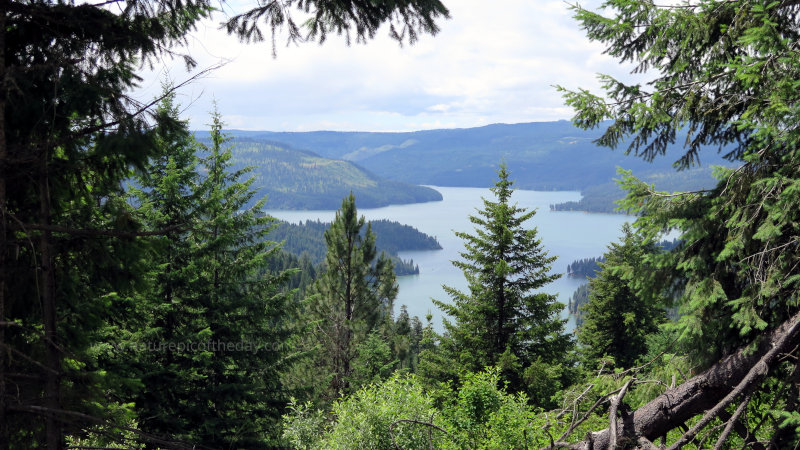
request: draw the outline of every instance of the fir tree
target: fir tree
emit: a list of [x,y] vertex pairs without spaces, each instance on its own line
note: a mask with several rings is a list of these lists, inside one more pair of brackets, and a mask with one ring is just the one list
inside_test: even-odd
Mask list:
[[170,230],[156,238],[147,259],[150,266],[146,277],[151,287],[134,300],[138,311],[127,321],[131,348],[142,350],[135,353],[142,388],[134,397],[142,429],[155,434],[180,438],[189,438],[190,417],[184,413],[194,396],[189,386],[190,381],[202,378],[194,364],[193,355],[161,346],[198,341],[197,331],[206,328],[201,318],[197,316],[194,287],[199,272],[196,265],[197,251],[189,237],[201,214],[197,151],[198,146],[188,129],[188,123],[180,120],[174,94],[165,86],[166,96],[159,102],[156,112],[159,119],[155,128],[155,141],[159,152],[137,178],[130,192],[139,207],[137,213],[147,230]]
[[600,263],[602,268],[596,277],[589,280],[589,301],[580,307],[583,321],[578,334],[578,339],[582,346],[582,352],[591,369],[604,356],[612,357],[617,367],[627,368],[632,367],[639,357],[647,352],[646,339],[648,335],[657,331],[659,323],[665,321],[665,308],[656,299],[646,298],[639,294],[631,284],[631,279],[636,272],[651,270],[644,261],[645,254],[656,252],[656,247],[652,244],[647,245],[637,238],[629,225],[625,224],[623,228],[624,235],[620,243],[611,243],[605,261]]
[[564,333],[565,321],[558,316],[563,307],[553,295],[537,291],[560,276],[549,273],[555,257],[548,256],[537,236],[537,229],[526,229],[524,224],[536,214],[509,202],[513,191],[506,165],[502,163],[498,172],[499,179],[491,190],[497,201],[483,200],[483,209],[469,219],[476,227],[473,234],[463,232],[455,233],[465,241],[465,250],[461,255],[463,260],[453,262],[466,276],[469,292],[464,292],[445,286],[446,291],[452,299],[452,304],[434,301],[455,322],[445,321],[446,334],[443,343],[459,367],[469,371],[481,371],[485,366],[506,365],[506,374],[514,390],[523,390],[522,370],[536,360],[557,364],[564,361],[572,345],[570,337]]
[[[261,213],[263,200],[248,208],[254,194],[250,187],[253,180],[241,181],[247,170],[232,171],[230,166],[231,150],[226,149],[220,115],[214,111],[211,128],[211,143],[201,164],[206,175],[202,179],[198,174],[197,145],[185,125],[177,130],[159,130],[159,143],[164,146],[163,155],[152,162],[149,175],[140,178],[141,187],[135,190],[146,222],[151,226],[179,230],[167,234],[151,258],[152,289],[145,297],[141,313],[150,318],[139,334],[148,351],[140,356],[142,389],[136,400],[141,428],[148,432],[214,447],[236,447],[259,448],[275,444],[278,434],[277,425],[285,400],[279,378],[285,353],[287,300],[288,293],[283,289],[290,272],[272,273],[266,268],[279,248],[265,239],[273,220]],[[175,119],[178,113],[168,95],[158,108]]]
[[255,191],[251,188],[254,178],[242,180],[250,169],[231,170],[231,150],[224,145],[229,140],[222,132],[223,123],[219,112],[213,111],[209,145],[205,149],[209,154],[202,162],[207,175],[201,188],[204,210],[200,217],[200,225],[192,236],[197,252],[198,277],[193,288],[205,326],[202,332],[211,349],[195,356],[203,378],[195,384],[196,410],[190,412],[199,418],[196,435],[203,444],[218,447],[234,447],[255,448],[272,445],[279,434],[277,426],[286,401],[280,381],[286,351],[284,344],[288,335],[287,320],[289,294],[283,289],[291,272],[269,273],[265,269],[280,247],[266,238],[275,220],[261,213],[265,200],[258,200],[251,206]]

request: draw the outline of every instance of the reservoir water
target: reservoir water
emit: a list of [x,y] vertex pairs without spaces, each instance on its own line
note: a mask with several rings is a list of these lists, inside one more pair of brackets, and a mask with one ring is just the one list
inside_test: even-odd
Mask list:
[[[465,291],[467,286],[462,273],[450,263],[463,251],[463,241],[454,235],[454,231],[472,232],[475,228],[468,218],[483,206],[482,197],[494,201],[493,193],[487,188],[432,187],[442,193],[443,201],[358,210],[368,220],[388,219],[412,226],[427,234],[437,238],[443,249],[434,251],[401,252],[402,259],[413,259],[419,266],[420,274],[398,277],[399,291],[394,310],[405,304],[410,315],[418,315],[424,324],[426,314],[431,311],[437,330],[441,330],[441,312],[431,303],[431,298],[446,301],[450,300],[441,286],[446,285]],[[555,191],[551,192],[516,190],[511,200],[521,207],[538,211],[525,225],[530,228],[536,227],[543,246],[551,256],[558,256],[553,266],[553,272],[565,274],[567,265],[574,260],[600,256],[605,252],[607,245],[620,237],[622,224],[632,218],[623,215],[605,214],[590,214],[579,212],[551,212],[549,208],[551,204],[580,199],[580,193],[572,191]],[[282,220],[295,223],[308,220],[332,221],[336,211],[303,211],[269,210],[268,213]],[[559,301],[566,304],[574,290],[585,281],[563,276],[542,290],[558,295]],[[570,321],[569,328],[575,327]]]

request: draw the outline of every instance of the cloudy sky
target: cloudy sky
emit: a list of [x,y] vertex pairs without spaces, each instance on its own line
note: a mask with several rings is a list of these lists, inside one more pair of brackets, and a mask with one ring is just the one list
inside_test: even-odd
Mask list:
[[[497,3],[475,0],[445,0],[452,18],[441,22],[441,32],[435,36],[424,35],[414,46],[400,46],[382,29],[374,41],[347,47],[342,38],[331,36],[325,44],[279,45],[276,59],[272,57],[270,43],[243,44],[217,29],[222,16],[201,25],[191,36],[188,51],[205,68],[224,61],[226,65],[180,89],[179,100],[193,129],[205,129],[212,102],[215,98],[229,128],[280,131],[333,130],[394,131],[480,126],[492,123],[511,123],[568,119],[572,116],[553,86],[558,84],[571,88],[597,86],[595,75],[600,72],[626,78],[630,70],[602,53],[603,46],[589,41],[572,17],[567,3],[560,0],[507,0]],[[147,74],[137,95],[143,99],[155,96],[166,73],[176,84],[190,77],[179,61],[168,62]]]

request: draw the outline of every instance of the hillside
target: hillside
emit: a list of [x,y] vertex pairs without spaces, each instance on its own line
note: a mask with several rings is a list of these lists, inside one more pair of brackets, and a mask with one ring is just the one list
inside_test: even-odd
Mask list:
[[[379,253],[385,251],[394,261],[396,275],[403,275],[419,274],[419,270],[412,260],[408,261],[400,259],[397,252],[413,250],[437,250],[442,248],[436,239],[419,231],[414,227],[387,220],[370,221],[372,230],[376,237],[376,247]],[[324,233],[330,227],[330,223],[315,221],[307,221],[296,224],[281,221],[277,227],[270,232],[270,239],[283,243],[283,250],[296,256],[307,255],[313,264],[320,264],[324,261],[327,249]]]
[[[634,156],[626,156],[623,148],[612,150],[596,146],[592,141],[600,136],[600,130],[580,130],[567,121],[512,124],[497,124],[474,128],[433,130],[399,133],[369,132],[286,132],[232,131],[234,135],[258,141],[281,142],[295,148],[310,150],[328,158],[340,158],[354,162],[379,176],[408,183],[453,186],[489,187],[496,176],[494,172],[500,159],[505,159],[512,173],[517,188],[540,190],[581,190],[594,186],[610,183],[615,176],[617,167],[633,170],[637,176],[646,176],[656,180],[674,171],[672,165],[681,151],[677,143],[672,151],[650,163]],[[731,164],[713,152],[704,152],[702,166]],[[707,177],[711,183],[710,174],[697,172],[698,176]],[[680,144],[682,137],[678,136],[675,141]]]
[[[639,178],[648,183],[655,185],[658,190],[673,192],[685,192],[712,188],[716,183],[712,174],[714,170],[710,167],[699,167],[682,171],[646,172],[644,176],[639,174]],[[550,205],[551,210],[558,211],[581,211],[597,213],[622,213],[626,211],[618,211],[616,201],[624,197],[625,193],[614,181],[582,188],[582,199],[578,201],[572,201],[558,204]]]
[[433,189],[385,179],[377,176],[351,162],[326,158],[309,151],[296,150],[284,145],[244,138],[233,140],[233,159],[235,168],[253,167],[255,178],[254,187],[258,189],[258,196],[268,195],[268,207],[272,209],[338,209],[341,205],[342,198],[353,192],[360,208],[372,208],[395,204],[403,204],[441,200],[441,195]]

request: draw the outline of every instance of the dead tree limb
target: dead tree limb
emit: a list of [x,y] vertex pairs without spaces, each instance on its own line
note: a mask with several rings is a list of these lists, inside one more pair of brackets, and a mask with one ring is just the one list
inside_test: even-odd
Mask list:
[[721,450],[725,442],[733,429],[735,424],[738,423],[739,419],[745,410],[751,398],[751,393],[748,393],[740,404],[737,408],[735,412],[727,422],[726,426],[722,433],[719,437],[715,445],[714,450]]
[[[755,434],[755,430],[751,431],[739,420],[733,422],[733,429],[743,440],[748,449],[755,450],[766,450],[766,447],[761,443],[756,440]],[[727,422],[732,418],[732,414],[726,411],[722,411],[719,416],[721,420]],[[781,396],[780,392],[776,397]]]
[[635,381],[635,378],[631,378],[624,384],[619,393],[612,399],[609,411],[610,423],[610,439],[608,448],[612,450],[617,449],[617,437],[618,433],[617,426],[618,421],[617,416],[617,410],[631,384]]
[[[777,362],[777,357],[800,343],[800,313],[798,313],[778,327],[764,334],[755,351],[750,347],[744,347],[722,359],[705,371],[661,395],[632,413],[631,424],[617,431],[617,439],[624,437],[636,443],[641,436],[652,441],[695,416],[708,410],[702,422],[706,423],[714,417],[737,396],[741,394]],[[583,442],[570,445],[570,447],[589,450],[593,448],[607,448],[611,440],[609,429],[589,434]],[[698,430],[697,426],[685,433],[680,442],[684,442]]]
[[[409,423],[423,425],[427,427],[434,428],[448,435],[448,432],[442,428],[436,425],[431,422],[427,422],[411,419],[399,419],[391,423],[389,427],[390,436],[393,444],[396,449],[400,448],[396,442],[393,430],[396,425],[400,423]],[[430,448],[433,449],[434,447],[431,434],[429,432],[429,440]]]
[[16,404],[9,407],[10,411],[29,413],[41,417],[50,417],[63,423],[67,423],[71,420],[77,420],[84,424],[91,423],[122,431],[128,431],[136,434],[141,442],[158,445],[161,448],[167,448],[185,450],[198,450],[203,449],[211,450],[211,448],[200,444],[191,444],[165,438],[144,432],[136,428],[119,425],[109,422],[104,419],[74,411],[60,409],[56,410],[41,406]]

